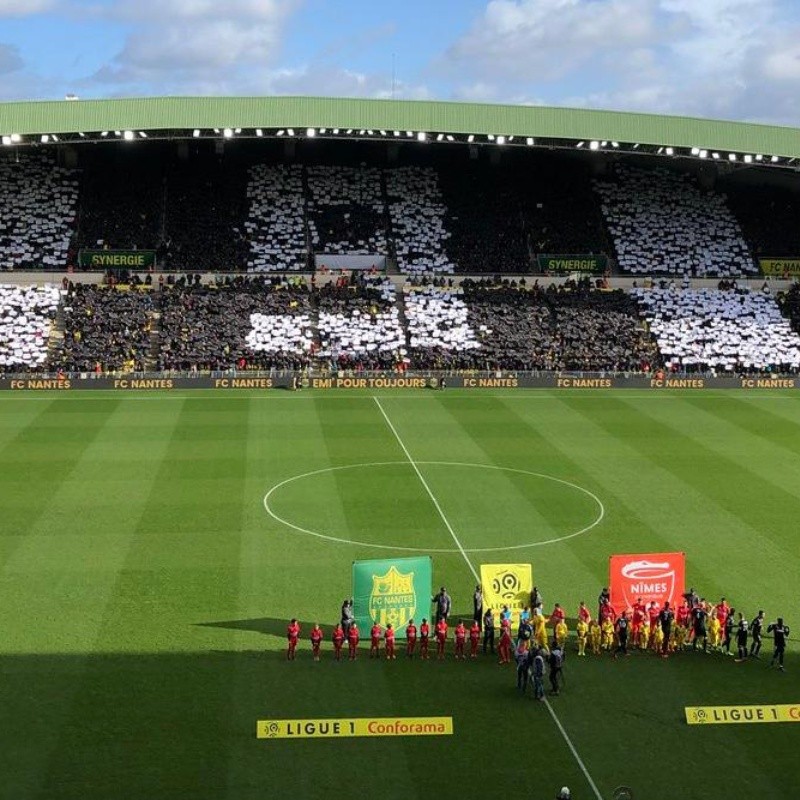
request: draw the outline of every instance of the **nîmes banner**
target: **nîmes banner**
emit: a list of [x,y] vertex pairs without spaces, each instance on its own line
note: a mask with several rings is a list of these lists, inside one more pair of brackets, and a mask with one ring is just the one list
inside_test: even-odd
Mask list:
[[423,617],[430,618],[432,583],[432,561],[430,557],[416,557],[361,561],[354,561],[352,566],[354,615],[360,630],[362,639],[368,637],[370,628],[377,621],[384,629],[390,622],[396,631],[397,638],[404,638],[406,624],[413,618],[417,627]]
[[520,612],[529,605],[533,586],[531,564],[482,564],[480,568],[484,612],[491,608],[495,618],[495,626],[499,625],[500,616],[503,606],[507,606],[511,614],[513,631],[517,629],[519,622]]
[[612,555],[609,560],[609,586],[612,606],[617,613],[631,608],[640,597],[646,606],[654,599],[660,609],[668,600],[672,608],[680,605],[685,588],[685,554],[681,552],[668,553],[623,555]]

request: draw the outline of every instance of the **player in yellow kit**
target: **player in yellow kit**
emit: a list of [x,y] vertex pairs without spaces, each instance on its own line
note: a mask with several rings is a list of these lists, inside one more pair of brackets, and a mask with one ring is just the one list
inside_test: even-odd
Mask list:
[[593,655],[601,655],[601,629],[596,619],[591,621],[589,629],[589,633]]
[[614,630],[612,622],[608,619],[602,623],[601,630],[601,645],[603,650],[610,650],[613,645],[613,640]]
[[721,641],[721,624],[716,612],[715,608],[711,613],[708,629],[709,646],[715,650],[719,650]]
[[585,656],[585,650],[589,627],[587,623],[583,620],[578,620],[576,627],[577,640],[578,656]]
[[542,613],[534,614],[534,638],[537,646],[541,648],[546,647],[548,643],[546,627],[547,620]]
[[568,627],[565,620],[560,620],[555,627],[555,637],[558,644],[559,648],[563,650],[568,634]]

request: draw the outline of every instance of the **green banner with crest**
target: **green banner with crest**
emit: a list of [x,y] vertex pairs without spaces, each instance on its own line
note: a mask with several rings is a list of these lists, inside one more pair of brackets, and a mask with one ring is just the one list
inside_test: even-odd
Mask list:
[[423,617],[430,619],[432,588],[432,559],[428,557],[415,557],[359,561],[355,561],[352,568],[353,606],[354,616],[359,628],[362,640],[369,637],[369,631],[376,622],[384,629],[391,622],[398,639],[405,637],[405,628],[411,618],[418,627]]

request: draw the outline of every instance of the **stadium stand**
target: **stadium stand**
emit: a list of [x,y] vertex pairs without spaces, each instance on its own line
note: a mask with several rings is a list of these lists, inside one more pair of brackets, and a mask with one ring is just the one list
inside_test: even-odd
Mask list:
[[622,164],[617,167],[614,180],[595,181],[595,189],[602,200],[602,210],[615,245],[618,267],[623,272],[633,274],[656,274],[661,273],[704,276],[735,276],[756,272],[755,267],[738,223],[725,204],[724,195],[701,191],[688,174],[676,173],[664,169],[644,170]]
[[776,295],[776,300],[783,316],[789,320],[794,331],[800,333],[800,283],[795,283],[785,292],[781,292]]
[[0,161],[0,268],[8,270],[17,269],[63,269],[66,263],[75,226],[79,190],[76,172],[57,166],[52,154],[24,152]]
[[92,150],[81,173],[80,186],[80,212],[76,243],[77,248],[145,249],[156,250],[161,243],[164,198],[163,169],[160,159],[144,159],[132,150],[114,149],[111,153],[105,148]]
[[319,359],[326,360],[331,368],[379,370],[402,368],[406,354],[406,338],[396,303],[396,292],[391,281],[360,276],[357,285],[340,285],[330,283],[318,288],[315,294],[318,311],[318,328],[321,347],[317,355]]
[[412,275],[430,272],[451,273],[455,271],[455,266],[446,252],[445,245],[451,234],[445,227],[446,208],[440,191],[437,173],[432,168],[412,167],[402,167],[386,171],[386,193],[398,267],[400,271]]
[[690,372],[719,371],[724,373],[758,371],[777,371],[795,374],[800,367],[800,337],[792,330],[789,322],[781,316],[780,309],[774,298],[765,293],[741,289],[718,290],[714,289],[679,290],[658,288],[633,290],[659,347],[666,366],[671,369]]
[[161,299],[158,369],[181,371],[244,369],[299,369],[307,364],[312,339],[309,327],[311,310],[309,291],[304,282],[286,282],[281,279],[239,277],[217,286],[187,285],[168,288]]
[[765,257],[800,257],[800,199],[796,193],[780,187],[746,186],[727,184],[725,188],[728,204],[738,221],[754,255]]
[[226,160],[197,156],[186,162],[174,162],[168,171],[166,190],[166,204],[164,246],[167,268],[173,270],[212,271],[242,271],[246,269],[249,251],[244,225],[246,217],[246,174],[239,165]]
[[248,270],[256,272],[284,272],[306,269],[307,252],[305,213],[305,199],[303,191],[303,168],[298,165],[287,166],[258,164],[248,170],[247,198],[249,203],[248,216],[244,226],[249,244]]
[[55,286],[24,286],[0,285],[0,371],[9,372],[41,368],[46,362],[50,329],[60,301],[60,292]]
[[311,166],[306,169],[308,192],[308,221],[313,251],[324,254],[386,254],[388,249],[385,224],[385,210],[380,169],[370,167],[326,166]]
[[50,364],[53,371],[60,369],[66,372],[115,371],[143,371],[149,350],[150,339],[152,300],[149,292],[121,291],[106,287],[75,283],[68,289],[64,302],[64,335],[62,346]]

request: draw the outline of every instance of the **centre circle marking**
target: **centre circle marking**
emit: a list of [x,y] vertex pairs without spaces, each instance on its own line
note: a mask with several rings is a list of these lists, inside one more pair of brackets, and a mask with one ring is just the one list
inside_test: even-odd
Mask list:
[[[270,499],[274,493],[288,484],[318,475],[337,471],[386,466],[413,466],[409,461],[392,461],[388,462],[372,462],[328,467],[300,474],[286,479],[276,484],[268,490],[263,499],[263,504],[267,513],[278,522],[298,532],[327,541],[376,549],[402,552],[461,553],[459,549],[449,548],[407,547],[366,542],[326,534],[294,524],[278,515],[270,506]],[[476,548],[464,548],[463,553],[483,553],[512,551],[562,542],[588,533],[602,521],[605,515],[605,508],[601,500],[591,491],[570,481],[547,474],[516,468],[467,462],[427,461],[414,461],[419,466],[446,466],[488,469],[537,477],[570,487],[591,498],[598,508],[598,515],[591,524],[577,531],[552,539],[507,546]]]

